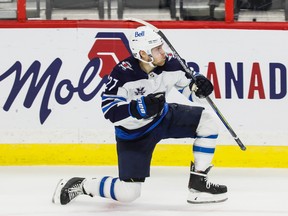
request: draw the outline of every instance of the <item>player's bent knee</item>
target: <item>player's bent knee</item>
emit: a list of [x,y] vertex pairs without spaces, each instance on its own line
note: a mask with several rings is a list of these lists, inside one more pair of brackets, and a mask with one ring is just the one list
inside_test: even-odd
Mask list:
[[139,182],[130,182],[118,181],[116,185],[115,186],[115,191],[116,199],[120,202],[132,202],[141,196],[141,183]]
[[199,123],[197,130],[197,134],[200,135],[207,135],[218,134],[219,128],[219,126],[216,119],[215,113],[209,110],[203,110]]

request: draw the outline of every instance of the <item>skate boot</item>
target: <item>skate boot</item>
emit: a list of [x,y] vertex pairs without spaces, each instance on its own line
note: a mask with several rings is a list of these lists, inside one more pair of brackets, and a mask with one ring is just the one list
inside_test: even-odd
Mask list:
[[207,176],[208,173],[212,167],[212,166],[208,167],[204,172],[195,172],[195,168],[193,162],[191,162],[190,175],[190,177],[188,186],[189,192],[187,202],[190,203],[211,203],[222,202],[228,199],[227,194],[227,187],[224,185],[220,185],[209,182]]
[[83,183],[85,179],[86,178],[75,177],[68,180],[62,179],[59,182],[55,190],[52,200],[53,203],[60,203],[61,205],[65,205],[70,202],[78,196],[84,194],[86,194],[83,188]]

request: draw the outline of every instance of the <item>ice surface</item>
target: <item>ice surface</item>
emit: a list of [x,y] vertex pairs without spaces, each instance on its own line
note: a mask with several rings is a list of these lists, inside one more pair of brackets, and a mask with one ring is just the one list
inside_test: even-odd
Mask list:
[[228,186],[229,198],[226,202],[214,204],[190,204],[186,202],[187,192],[187,186],[189,175],[189,168],[181,167],[151,167],[151,177],[147,179],[142,188],[142,194],[140,198],[132,203],[126,204],[98,197],[93,198],[86,196],[79,197],[73,202],[65,206],[55,205],[51,201],[54,190],[60,178],[68,178],[76,176],[93,177],[106,175],[117,176],[117,168],[112,166],[103,167],[95,166],[51,166],[13,167],[0,167],[0,216],[7,216],[73,216],[77,215],[82,216],[142,216],[146,215],[153,216],[211,216],[253,216],[269,216],[288,215],[288,200],[287,196],[288,192],[287,182],[288,178],[288,169],[240,168],[212,168],[210,175],[210,180],[215,183],[225,184]]

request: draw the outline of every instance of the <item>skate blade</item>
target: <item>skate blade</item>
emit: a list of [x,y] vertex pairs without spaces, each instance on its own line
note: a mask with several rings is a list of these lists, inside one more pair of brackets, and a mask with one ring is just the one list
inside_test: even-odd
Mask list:
[[67,180],[63,179],[61,179],[58,183],[55,190],[53,194],[52,201],[52,203],[57,204],[61,204],[60,199],[61,191],[64,186],[67,182]]
[[213,203],[217,203],[226,201],[228,198],[227,193],[217,194],[204,193],[202,192],[194,193],[190,192],[188,195],[187,202],[193,204],[198,204]]

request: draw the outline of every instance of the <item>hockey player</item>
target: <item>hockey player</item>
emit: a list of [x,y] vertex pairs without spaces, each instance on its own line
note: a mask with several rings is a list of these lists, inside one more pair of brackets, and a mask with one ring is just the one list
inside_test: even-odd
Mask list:
[[102,94],[102,108],[105,118],[110,120],[114,124],[117,144],[119,177],[101,176],[94,178],[75,177],[68,180],[61,179],[58,184],[53,197],[53,202],[65,205],[79,195],[99,196],[116,200],[122,202],[132,202],[140,196],[141,185],[150,174],[150,164],[154,147],[160,140],[168,138],[190,138],[194,140],[193,148],[194,162],[191,162],[190,175],[188,186],[189,191],[187,202],[192,203],[208,203],[225,201],[227,197],[227,186],[215,184],[208,181],[207,175],[210,169],[218,135],[218,128],[214,118],[214,114],[200,106],[191,106],[174,103],[167,103],[165,98],[173,87],[190,99],[195,95],[200,98],[206,98],[213,90],[213,84],[204,76],[199,74],[192,79],[186,75],[177,59],[163,51],[163,41],[161,37],[148,27],[143,26],[136,29],[129,41],[133,56],[127,58],[116,65],[111,73],[105,90]]

